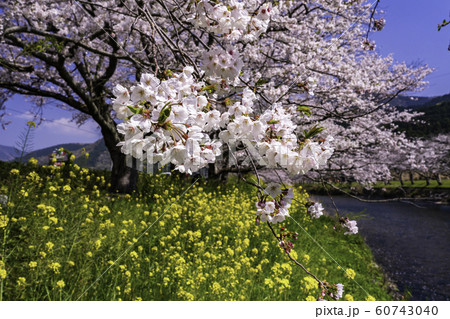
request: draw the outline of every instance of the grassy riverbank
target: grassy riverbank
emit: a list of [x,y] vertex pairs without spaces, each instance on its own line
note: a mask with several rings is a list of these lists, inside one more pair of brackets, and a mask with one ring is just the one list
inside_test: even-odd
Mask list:
[[[191,187],[191,180],[168,176],[142,176],[139,195],[117,195],[107,193],[107,172],[91,171],[71,165],[62,169],[37,166],[32,164],[22,165],[0,162],[0,195],[3,202],[0,206],[0,299],[5,300],[301,300],[315,300],[320,292],[316,282],[287,259],[266,224],[255,225],[255,195],[253,189],[241,184],[216,185],[199,180]],[[392,300],[383,273],[374,262],[371,251],[359,235],[349,236],[333,229],[335,222],[326,216],[312,221],[303,206],[308,196],[301,188],[296,187],[296,201],[290,210],[292,218],[285,222],[287,229],[299,233],[292,255],[320,278],[334,284],[344,283],[344,300]]]
[[380,182],[374,185],[374,188],[396,188],[400,187],[407,188],[417,188],[438,189],[450,189],[450,179],[446,179],[448,180],[442,180],[442,186],[441,184],[440,186],[436,180],[431,180],[428,186],[426,183],[426,180],[415,180],[413,185],[410,180],[404,181],[403,185],[403,187],[399,181],[392,181],[387,184]]
[[430,185],[426,185],[426,180],[416,180],[412,185],[410,181],[405,181],[403,187],[399,181],[392,181],[388,184],[380,182],[370,187],[365,187],[364,185],[357,183],[336,183],[324,185],[320,183],[312,183],[304,184],[303,186],[306,191],[311,194],[322,195],[354,195],[362,198],[379,199],[409,198],[412,199],[433,201],[437,203],[448,203],[450,199],[450,179],[442,180],[442,185],[440,185],[435,181],[430,181]]

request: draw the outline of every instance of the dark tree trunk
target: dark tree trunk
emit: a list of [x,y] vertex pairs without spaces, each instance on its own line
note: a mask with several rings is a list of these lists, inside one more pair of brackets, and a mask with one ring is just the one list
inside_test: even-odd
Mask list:
[[403,173],[401,171],[399,174],[399,180],[402,187],[404,186],[403,178],[402,177]]
[[133,165],[127,165],[127,161],[126,156],[122,153],[117,145],[120,141],[117,131],[114,129],[113,131],[106,127],[102,126],[102,134],[104,138],[105,144],[110,154],[112,162],[111,178],[110,185],[111,183],[110,190],[112,192],[127,193],[132,193],[133,191],[137,191],[137,187],[138,173],[136,169],[131,167]]
[[439,174],[435,174],[437,175],[436,178],[438,185],[441,186],[442,184],[442,182],[440,174],[438,173]]
[[411,171],[409,174],[411,185],[414,185],[414,179],[413,174]]
[[119,151],[110,151],[111,158],[113,164],[111,174],[111,185],[110,190],[111,192],[128,193],[132,193],[133,191],[137,191],[137,183],[138,173],[136,169],[128,166],[126,160],[126,156]]
[[212,179],[216,177],[216,164],[214,163],[209,163],[207,167],[208,167],[208,176],[206,176],[210,179]]

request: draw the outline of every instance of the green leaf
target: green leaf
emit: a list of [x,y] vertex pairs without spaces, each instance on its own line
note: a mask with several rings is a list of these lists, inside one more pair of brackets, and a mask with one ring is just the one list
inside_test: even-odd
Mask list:
[[135,114],[141,114],[143,112],[142,108],[130,106],[127,106],[132,113]]
[[164,124],[167,119],[170,115],[171,110],[171,106],[170,105],[168,106],[163,108],[160,113],[158,119],[158,123],[160,124]]
[[324,129],[323,127],[319,127],[316,125],[309,131],[304,130],[304,137],[305,139],[309,139],[317,135],[323,131]]
[[303,113],[309,117],[312,115],[310,108],[307,106],[301,105],[297,107],[297,111],[298,111]]
[[214,93],[216,91],[217,87],[215,84],[210,84],[212,85],[208,85],[204,87],[200,90],[205,91],[206,91],[211,94],[212,93]]
[[269,80],[267,79],[261,78],[254,84],[257,86],[259,86],[264,85],[264,84],[269,82]]

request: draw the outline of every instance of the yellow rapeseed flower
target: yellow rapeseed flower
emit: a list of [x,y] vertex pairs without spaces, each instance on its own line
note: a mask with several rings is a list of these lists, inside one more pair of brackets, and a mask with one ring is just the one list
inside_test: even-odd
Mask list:
[[54,271],[54,273],[58,274],[59,272],[59,270],[61,266],[58,262],[53,262],[47,266],[49,267],[49,268]]
[[48,251],[52,250],[52,249],[54,246],[55,245],[51,242],[47,242],[46,245],[46,247]]
[[214,282],[212,286],[212,290],[211,290],[213,294],[220,294],[222,289],[221,285],[217,282]]
[[376,301],[376,300],[373,296],[369,295],[365,300],[368,301]]
[[31,269],[38,267],[37,266],[37,262],[33,261],[30,261],[28,265]]
[[63,280],[59,280],[56,285],[57,285],[58,288],[61,289],[65,287],[65,282]]
[[350,279],[354,279],[356,275],[356,273],[353,269],[349,268],[347,268],[345,275],[346,277]]
[[109,208],[107,206],[103,206],[99,209],[99,213],[108,214],[111,212]]
[[6,227],[9,221],[9,218],[5,215],[0,215],[0,228],[2,228]]
[[169,282],[170,284],[170,279],[168,277],[164,277],[163,280],[163,284],[164,286],[168,286]]
[[348,294],[347,293],[344,297],[344,300],[349,301],[354,301],[354,299],[352,295]]
[[11,175],[18,175],[20,173],[19,170],[15,169],[12,169],[10,172]]
[[318,300],[314,297],[310,295],[304,300],[309,301],[315,301]]
[[134,259],[137,259],[138,257],[138,255],[136,251],[132,251],[131,253],[130,251],[130,257]]
[[0,260],[0,279],[2,279],[2,280],[6,278],[7,274],[6,270],[4,269],[5,265],[3,261]]
[[265,278],[264,282],[266,286],[267,285],[271,290],[274,286],[274,283],[272,279],[268,278]]
[[307,254],[306,253],[303,257],[303,261],[306,263],[308,263],[310,260],[310,256]]
[[304,277],[302,281],[304,285],[304,289],[307,291],[313,290],[314,289],[318,287],[318,282],[313,278],[309,276],[305,277]]
[[24,277],[19,277],[17,281],[17,285],[20,286],[21,286],[25,285],[26,281],[26,278]]

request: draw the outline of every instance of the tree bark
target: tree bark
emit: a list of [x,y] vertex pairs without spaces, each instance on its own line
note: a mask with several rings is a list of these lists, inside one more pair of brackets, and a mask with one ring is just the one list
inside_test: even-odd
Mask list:
[[441,186],[442,184],[442,182],[440,174],[438,173],[439,174],[435,174],[437,175],[436,178],[438,185]]
[[106,127],[102,125],[102,134],[104,138],[105,144],[108,150],[111,157],[112,163],[110,186],[110,192],[127,193],[131,193],[138,190],[137,189],[138,171],[134,168],[127,165],[127,161],[126,156],[122,153],[117,145],[120,141],[120,140],[116,131],[114,132],[110,130]]

